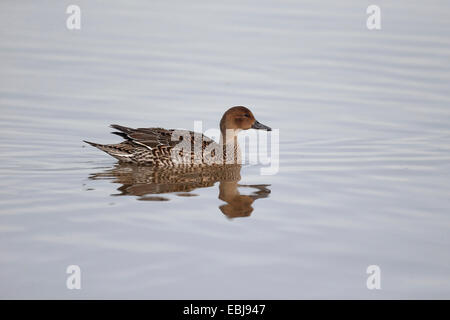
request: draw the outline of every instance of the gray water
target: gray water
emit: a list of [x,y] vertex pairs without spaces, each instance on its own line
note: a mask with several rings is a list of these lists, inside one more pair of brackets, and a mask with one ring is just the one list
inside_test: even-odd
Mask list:
[[[1,1],[0,6],[0,298],[132,298],[243,299],[358,298],[368,299],[413,298],[450,298],[450,5],[448,1],[199,1],[114,1]],[[204,128],[216,128],[223,111],[234,105],[247,105],[261,122],[280,130],[280,169],[276,175],[259,175],[261,165],[245,165],[240,172],[239,192],[253,201],[239,217],[228,217],[220,207],[228,204],[219,198],[219,183],[183,192],[152,193],[131,191],[117,176],[117,160],[83,143],[83,139],[106,143],[117,143],[121,138],[110,134],[109,124],[116,123],[132,127],[193,128],[194,120],[202,120]],[[381,6],[382,30],[369,31],[366,27],[366,8],[370,3]],[[81,6],[81,30],[67,30],[65,10],[70,3]],[[68,290],[66,269],[70,264],[81,267],[81,290]],[[366,284],[368,265],[378,265],[381,270],[381,290],[368,290]]]

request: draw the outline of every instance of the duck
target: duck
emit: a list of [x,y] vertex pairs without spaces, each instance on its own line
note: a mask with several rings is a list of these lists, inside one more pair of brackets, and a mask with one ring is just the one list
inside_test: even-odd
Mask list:
[[116,144],[101,144],[84,140],[83,141],[105,152],[123,163],[161,167],[194,166],[212,166],[232,164],[240,164],[241,156],[237,138],[240,131],[252,129],[270,131],[271,128],[259,122],[248,108],[243,106],[235,106],[228,109],[223,115],[219,124],[221,134],[219,143],[201,133],[185,130],[158,128],[132,128],[114,124],[110,126],[118,131],[111,132],[123,138],[123,142]]

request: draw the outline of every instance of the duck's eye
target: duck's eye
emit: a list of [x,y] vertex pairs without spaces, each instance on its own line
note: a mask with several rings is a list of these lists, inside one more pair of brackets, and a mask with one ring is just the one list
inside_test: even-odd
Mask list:
[[250,115],[248,114],[244,114],[245,117],[250,118]]

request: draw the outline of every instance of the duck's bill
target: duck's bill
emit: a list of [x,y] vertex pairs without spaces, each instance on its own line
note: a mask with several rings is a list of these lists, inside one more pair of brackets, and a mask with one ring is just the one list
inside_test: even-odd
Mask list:
[[253,125],[252,126],[253,129],[258,129],[263,130],[270,131],[273,130],[269,127],[260,123],[261,122],[255,121]]

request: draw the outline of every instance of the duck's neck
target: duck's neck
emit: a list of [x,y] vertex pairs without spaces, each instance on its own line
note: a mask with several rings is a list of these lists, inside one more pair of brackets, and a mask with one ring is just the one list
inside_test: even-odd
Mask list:
[[222,130],[221,133],[220,143],[223,147],[224,153],[224,158],[227,163],[241,164],[241,154],[238,142],[237,135],[242,130],[236,129],[227,129],[226,131]]
[[223,145],[234,145],[237,147],[238,147],[238,143],[237,139],[238,133],[242,130],[236,129],[226,129],[228,130],[223,130],[221,131],[220,144]]

